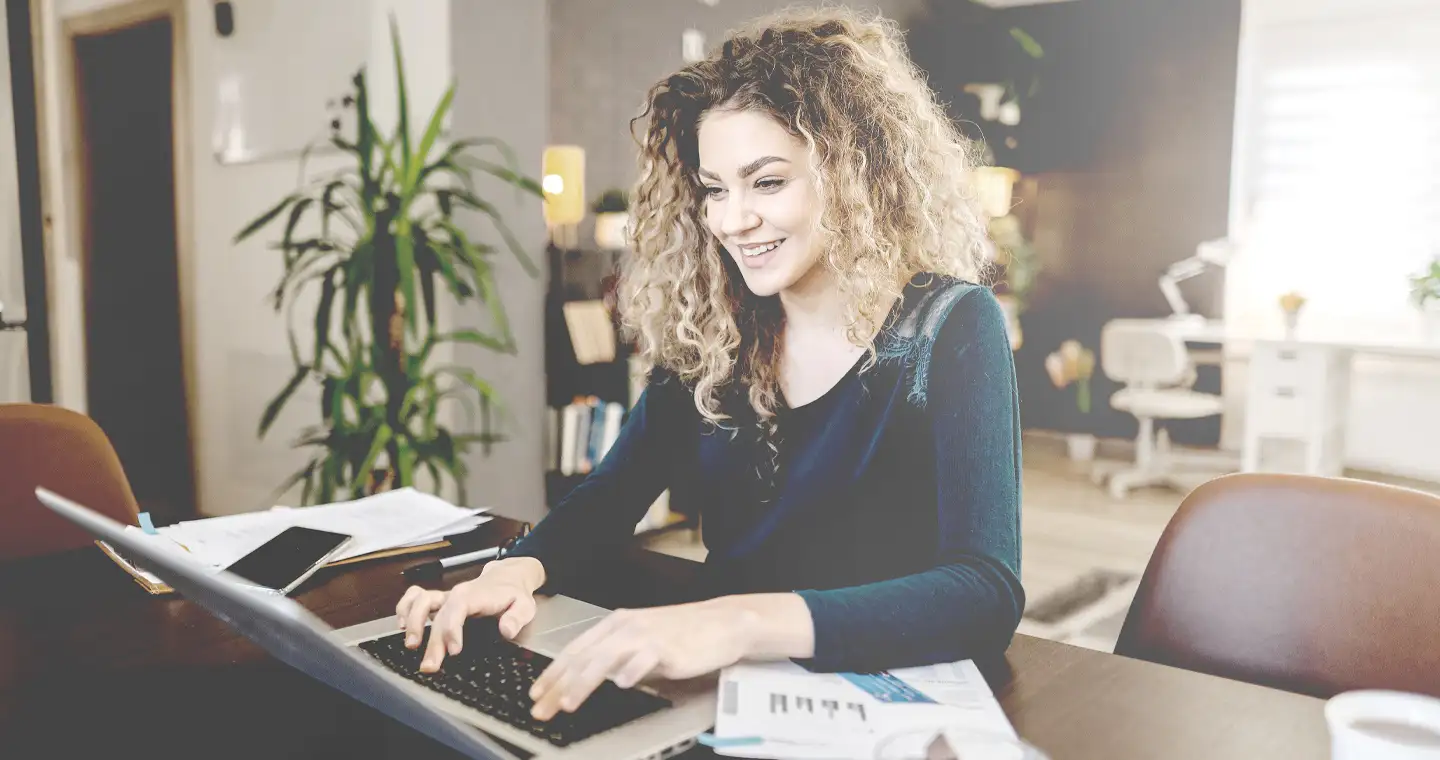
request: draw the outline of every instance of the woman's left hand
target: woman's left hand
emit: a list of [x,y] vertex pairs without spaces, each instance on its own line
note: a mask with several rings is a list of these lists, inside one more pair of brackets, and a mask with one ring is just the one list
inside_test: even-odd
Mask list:
[[752,637],[754,612],[742,606],[715,599],[706,602],[638,610],[617,610],[570,643],[540,676],[529,693],[535,703],[532,713],[537,720],[548,720],[559,711],[572,712],[607,678],[628,689],[651,674],[665,679],[678,680],[709,673],[731,665],[747,655]]

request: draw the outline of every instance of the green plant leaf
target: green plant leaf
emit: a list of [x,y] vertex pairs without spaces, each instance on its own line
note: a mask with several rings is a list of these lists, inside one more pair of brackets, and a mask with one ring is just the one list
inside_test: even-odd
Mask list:
[[288,207],[301,197],[293,193],[252,221],[235,236],[231,243],[237,244],[264,227],[277,217]]
[[437,337],[437,342],[452,342],[478,345],[500,353],[513,354],[516,350],[513,340],[507,340],[469,329],[464,329],[448,332]]
[[332,309],[336,294],[337,280],[343,271],[343,263],[333,264],[323,275],[321,295],[316,311],[314,324],[315,336],[315,345],[313,363],[313,369],[318,372],[322,370],[323,358],[328,347],[332,317]]
[[538,276],[538,269],[534,263],[524,251],[523,247],[504,221],[503,217],[495,206],[466,191],[456,191],[453,196],[464,205],[481,212],[488,216],[505,241],[508,248],[531,276]]
[[437,139],[444,123],[444,119],[450,108],[455,91],[455,87],[452,83],[447,89],[432,115],[429,123],[413,158],[408,165],[408,170],[404,185],[406,194],[413,193],[418,184],[420,175],[425,163],[428,159],[430,150]]
[[1040,59],[1044,57],[1044,51],[1041,45],[1029,34],[1022,29],[1013,26],[1009,31],[1011,37],[1017,41],[1026,54],[1035,59]]
[[281,410],[308,375],[310,370],[306,367],[299,367],[281,391],[267,406],[262,416],[258,430],[259,437],[263,437],[271,426]]
[[391,13],[389,22],[393,56],[397,84],[398,104],[398,122],[397,135],[401,149],[400,165],[403,169],[403,176],[409,176],[409,167],[412,161],[411,143],[409,127],[407,88],[400,40],[395,15]]

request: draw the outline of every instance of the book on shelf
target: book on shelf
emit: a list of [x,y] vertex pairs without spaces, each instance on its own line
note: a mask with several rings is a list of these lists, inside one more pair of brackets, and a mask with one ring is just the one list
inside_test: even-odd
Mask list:
[[550,469],[566,476],[587,474],[596,467],[616,441],[624,418],[625,408],[620,402],[604,401],[595,396],[575,397],[571,403],[561,408],[548,410],[547,417],[553,424],[547,423],[546,462],[555,464]]

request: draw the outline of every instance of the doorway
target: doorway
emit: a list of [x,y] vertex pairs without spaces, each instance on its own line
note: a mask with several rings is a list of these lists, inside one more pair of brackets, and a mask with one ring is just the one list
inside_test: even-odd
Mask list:
[[176,18],[163,13],[107,30],[72,35],[76,131],[79,146],[80,234],[83,291],[87,411],[111,439],[142,509],[150,511],[157,522],[188,518],[196,515],[196,495],[184,349],[176,159],[177,70]]

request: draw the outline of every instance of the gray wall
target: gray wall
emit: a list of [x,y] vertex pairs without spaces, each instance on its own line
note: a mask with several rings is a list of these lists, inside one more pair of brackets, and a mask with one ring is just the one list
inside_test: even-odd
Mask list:
[[[505,357],[470,346],[458,346],[457,360],[494,385],[507,406],[510,420],[505,429],[513,438],[496,446],[487,458],[477,445],[469,458],[468,501],[475,506],[491,506],[504,515],[520,519],[536,519],[544,513],[543,459],[544,379],[543,299],[545,288],[545,233],[540,199],[516,194],[513,189],[487,177],[478,180],[480,194],[495,204],[542,271],[539,277],[531,277],[509,254],[495,256],[499,288],[519,347],[518,357]],[[453,68],[456,81],[452,130],[456,137],[494,137],[505,141],[516,153],[526,174],[539,179],[542,150],[547,143],[549,44],[546,2],[506,0],[454,0],[451,7]],[[467,234],[479,242],[502,243],[489,221],[477,215],[466,219]],[[473,313],[459,316],[461,322],[487,326],[482,306],[472,306]]]
[[[708,50],[721,42],[726,31],[750,19],[794,3],[784,0],[721,0],[714,8],[695,0],[551,0],[550,131],[552,142],[584,146],[586,153],[586,196],[591,201],[609,186],[629,189],[636,176],[636,148],[629,132],[629,120],[640,112],[645,93],[652,84],[683,66],[680,41],[684,30],[692,27],[704,33]],[[850,3],[853,7],[878,11],[904,25],[927,3],[923,0],[876,0]],[[591,236],[588,224],[581,229],[581,244]]]

